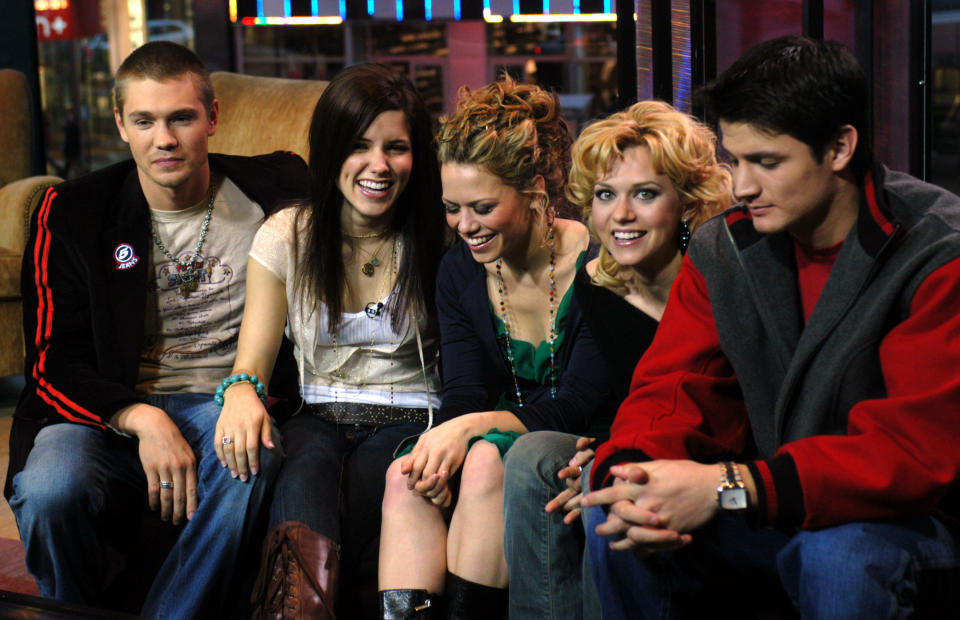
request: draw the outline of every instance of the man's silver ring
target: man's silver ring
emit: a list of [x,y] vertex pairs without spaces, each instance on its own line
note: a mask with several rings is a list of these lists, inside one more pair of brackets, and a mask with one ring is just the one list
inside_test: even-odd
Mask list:
[[582,474],[583,470],[583,466],[581,465],[578,466],[579,474],[583,475]]
[[222,444],[225,445],[230,445],[234,442],[233,438],[228,436],[224,436],[222,439]]
[[161,480],[160,483],[160,488],[163,489],[173,489],[174,485],[175,484],[171,481],[165,481]]

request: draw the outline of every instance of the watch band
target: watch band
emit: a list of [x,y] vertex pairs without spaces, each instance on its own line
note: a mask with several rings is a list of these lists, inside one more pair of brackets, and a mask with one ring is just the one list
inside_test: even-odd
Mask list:
[[748,499],[747,492],[738,468],[736,464],[732,462],[720,462],[721,472],[720,484],[717,488],[718,500],[721,509],[735,511],[744,510],[748,508]]

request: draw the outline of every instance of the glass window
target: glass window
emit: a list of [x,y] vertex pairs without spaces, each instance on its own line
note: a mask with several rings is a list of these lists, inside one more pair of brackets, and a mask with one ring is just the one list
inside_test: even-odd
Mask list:
[[43,6],[37,7],[37,15],[50,23],[55,23],[58,17],[71,25],[58,33],[38,26],[38,53],[43,132],[45,141],[48,173],[65,178],[73,178],[129,156],[129,151],[118,135],[114,121],[112,92],[113,80],[110,64],[109,42],[102,26],[99,6],[95,3],[66,2],[60,11],[45,11]]
[[[355,20],[349,11],[345,22],[334,25],[259,25],[284,18],[257,14],[253,3],[240,4],[236,30],[241,38],[239,71],[250,74],[328,79],[344,66],[365,61],[381,62],[401,69],[416,84],[435,118],[453,110],[460,86],[479,88],[506,72],[523,81],[534,82],[559,93],[566,118],[575,130],[590,118],[615,106],[617,89],[615,9],[611,2],[580,1],[583,12],[600,21],[578,21],[571,4],[564,10],[554,3],[554,13],[543,14],[543,3],[521,2],[521,14],[510,16],[514,3],[496,0],[485,14],[441,14],[444,5],[435,2],[432,18],[407,16],[399,21],[394,4],[374,1],[375,14],[371,19]],[[320,13],[328,0],[320,1]]]
[[728,68],[742,53],[759,42],[788,34],[802,34],[802,0],[717,0],[716,5],[717,75]]
[[313,25],[309,26],[261,26],[240,28],[243,52],[239,72],[252,75],[304,79],[328,80],[345,65],[345,44],[342,27],[333,25]]
[[960,1],[934,3],[941,6],[932,12],[930,106],[931,110],[932,138],[930,142],[932,147],[928,180],[960,195]]
[[856,0],[824,0],[824,39],[834,40],[844,43],[852,50],[856,50],[855,33],[855,10]]

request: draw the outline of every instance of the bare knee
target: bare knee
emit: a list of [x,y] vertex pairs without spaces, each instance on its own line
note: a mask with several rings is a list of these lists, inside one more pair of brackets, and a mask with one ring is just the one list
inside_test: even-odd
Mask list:
[[502,496],[504,469],[498,448],[492,443],[482,440],[474,443],[467,455],[463,467],[460,494],[460,501],[473,497]]
[[416,497],[407,487],[408,475],[401,473],[401,460],[396,458],[388,468],[385,480],[385,490],[382,505],[382,511],[385,517],[390,514],[408,507],[413,503]]

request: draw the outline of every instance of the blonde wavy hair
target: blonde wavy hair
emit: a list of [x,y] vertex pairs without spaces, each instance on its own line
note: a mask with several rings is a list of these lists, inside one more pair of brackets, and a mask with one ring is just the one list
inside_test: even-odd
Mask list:
[[[440,128],[437,136],[439,163],[470,164],[480,166],[520,193],[531,195],[543,194],[543,199],[537,202],[537,209],[544,215],[550,206],[554,213],[566,214],[569,210],[563,191],[570,167],[569,151],[572,140],[566,124],[560,116],[560,106],[557,96],[535,85],[521,84],[505,74],[501,79],[475,91],[464,86],[460,89],[457,107],[453,115],[440,119]],[[545,180],[545,188],[542,192],[532,184],[538,174]]]
[[[699,224],[728,207],[732,201],[732,183],[729,171],[718,162],[716,156],[716,137],[711,130],[691,117],[660,101],[642,101],[629,108],[588,126],[573,145],[572,154],[573,161],[566,192],[570,201],[583,209],[583,216],[595,240],[597,235],[592,216],[592,206],[595,184],[608,174],[623,157],[624,150],[636,146],[645,146],[649,150],[654,171],[668,176],[682,203],[681,218],[692,230]],[[624,282],[619,276],[621,267],[605,247],[601,246],[595,283],[612,288],[621,288]]]

